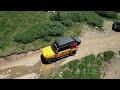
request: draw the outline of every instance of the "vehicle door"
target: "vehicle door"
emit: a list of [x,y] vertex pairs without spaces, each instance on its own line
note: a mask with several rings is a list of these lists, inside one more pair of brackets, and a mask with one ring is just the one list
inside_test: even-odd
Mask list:
[[59,48],[56,54],[56,58],[61,57],[67,54],[69,54],[70,50],[70,48],[68,47],[61,47],[63,48]]

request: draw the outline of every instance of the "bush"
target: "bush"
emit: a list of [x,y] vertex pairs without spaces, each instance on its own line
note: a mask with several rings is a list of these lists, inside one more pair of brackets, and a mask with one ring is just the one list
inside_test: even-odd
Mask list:
[[85,19],[89,25],[96,26],[100,28],[103,26],[103,21],[102,17],[99,16],[95,13],[90,11],[88,12],[84,12],[85,14]]
[[69,19],[64,19],[61,23],[65,26],[69,27],[73,25],[73,21],[72,21]]
[[33,25],[32,27],[28,28],[29,29],[24,32],[19,33],[14,37],[14,41],[19,42],[25,43],[29,43],[34,41],[38,39],[45,38],[45,40],[50,41],[50,39],[48,40],[49,39],[44,37],[51,36],[58,36],[62,35],[64,27],[61,23],[56,21],[52,22],[51,21],[49,22],[45,22]]
[[6,50],[4,49],[9,45],[8,42],[3,41],[1,42],[0,43],[0,51],[2,50]]
[[73,12],[69,12],[67,15],[68,18],[74,22],[83,22],[85,18],[84,15],[83,11],[71,11]]
[[83,58],[85,62],[90,62],[95,60],[95,55],[93,54],[91,54]]
[[46,26],[46,31],[47,31],[49,36],[61,36],[63,33],[64,27],[61,23],[57,21],[55,21],[48,23]]
[[114,52],[109,50],[104,52],[103,51],[104,60],[107,61],[111,59],[112,59],[113,55],[114,57]]
[[14,39],[16,42],[29,43],[34,41],[35,39],[35,34],[30,32],[22,32],[24,33],[20,33],[14,37]]
[[49,42],[53,39],[52,38],[47,36],[43,38],[45,39],[44,40],[48,42]]
[[51,19],[49,20],[56,21],[62,21],[64,18],[59,11],[57,13],[53,14],[49,17]]
[[[101,71],[100,73],[100,68],[104,60],[103,55],[103,53],[99,53],[96,58],[94,54],[91,54],[82,58],[82,60],[75,60],[68,63],[59,68],[56,72],[53,72],[47,75],[49,76],[45,77],[48,79],[50,78],[55,79],[100,79]],[[109,57],[110,60],[110,57],[108,56],[113,56],[114,53],[111,51],[105,51],[104,53],[105,57]]]
[[30,43],[38,39],[42,38],[46,35],[47,35],[46,31],[43,29],[45,29],[45,25],[46,23],[41,24],[41,23],[37,24],[36,24],[29,28],[24,32],[19,33],[14,37],[14,41],[19,42],[26,43]]
[[96,11],[96,13],[97,13],[103,17],[116,19],[118,15],[117,12],[113,11]]
[[102,27],[103,23],[103,21],[102,17],[101,17],[94,12],[92,11],[78,11],[74,12],[69,12],[68,14],[68,18],[73,21],[76,22],[81,22],[85,21],[90,25],[100,27],[98,28]]

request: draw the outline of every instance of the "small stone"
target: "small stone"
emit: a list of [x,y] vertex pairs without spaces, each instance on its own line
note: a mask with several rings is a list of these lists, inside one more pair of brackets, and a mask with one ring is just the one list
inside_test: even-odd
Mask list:
[[99,27],[95,26],[96,29]]
[[120,73],[118,73],[118,76],[120,76]]
[[32,52],[29,52],[28,55],[32,54]]
[[8,72],[11,72],[11,70],[8,70]]
[[38,78],[38,76],[35,77]]
[[42,71],[42,69],[39,70]]
[[5,72],[2,74],[5,75]]
[[101,28],[105,30],[105,27],[103,27]]
[[15,73],[18,74],[19,74],[19,72]]

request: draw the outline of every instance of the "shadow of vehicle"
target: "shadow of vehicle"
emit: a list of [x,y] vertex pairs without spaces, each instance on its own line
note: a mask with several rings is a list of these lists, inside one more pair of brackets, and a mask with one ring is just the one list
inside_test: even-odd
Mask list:
[[[41,60],[43,64],[53,64],[51,63],[50,63],[44,59],[46,58],[43,57],[43,55],[40,55]],[[66,56],[58,58],[59,59],[54,59],[56,60],[52,63],[55,63],[56,62],[69,56],[70,55],[66,55]]]
[[115,29],[115,30],[112,31],[119,32],[120,32],[120,30]]

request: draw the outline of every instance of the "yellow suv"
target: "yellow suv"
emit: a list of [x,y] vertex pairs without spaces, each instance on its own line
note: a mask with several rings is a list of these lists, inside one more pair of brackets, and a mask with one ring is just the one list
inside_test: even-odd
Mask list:
[[56,40],[55,41],[51,46],[44,47],[42,50],[42,55],[44,58],[48,63],[52,63],[56,61],[54,60],[56,60],[63,57],[70,55],[71,56],[75,55],[79,45],[80,45],[81,41],[79,38],[71,36],[66,36],[62,38],[60,38]]

